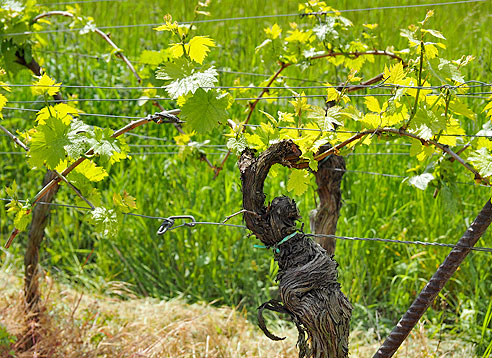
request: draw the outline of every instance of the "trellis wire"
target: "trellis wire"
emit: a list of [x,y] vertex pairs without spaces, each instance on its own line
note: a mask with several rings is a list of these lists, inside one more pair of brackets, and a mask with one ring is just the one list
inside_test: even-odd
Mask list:
[[[152,97],[143,99],[139,98],[81,98],[77,99],[51,100],[46,101],[40,100],[30,100],[10,101],[7,103],[16,104],[44,104],[42,103],[54,104],[66,102],[135,102],[144,100],[149,101],[156,101],[161,100],[168,101],[173,100],[172,98],[162,97]],[[288,96],[266,97],[239,97],[234,99],[237,101],[250,101],[258,99],[262,100],[283,99],[308,98],[322,98],[326,97],[326,94],[320,94],[318,95],[294,95]],[[346,94],[346,96],[354,98],[361,97],[359,98],[373,97],[390,97],[394,94],[386,93],[369,93],[365,94]],[[484,94],[492,94],[492,92],[478,92],[475,94],[457,94],[456,97],[461,97],[479,99],[491,99],[488,97],[480,96]],[[429,94],[426,96],[436,96],[439,94]]]
[[[128,153],[128,155],[138,156],[139,155],[176,155],[181,153],[179,152],[131,152],[133,153]],[[224,155],[225,153],[223,152],[221,153],[207,152],[203,154],[210,155]]]
[[[356,134],[361,133],[357,131],[337,130],[325,130],[313,128],[288,127],[279,126],[275,128],[281,129],[294,130],[307,131],[326,132],[339,133]],[[479,137],[486,138],[492,138],[492,136],[490,135],[482,135],[462,134],[440,134],[440,137],[471,137],[476,138],[474,137],[481,138]],[[256,128],[261,126],[262,125],[252,124],[243,124],[244,126]]]
[[[385,153],[381,152],[379,153],[350,153],[346,156],[359,156],[374,155],[391,156],[395,155],[408,156],[411,154],[407,153]],[[150,152],[131,152],[127,155],[176,155],[181,153],[176,151],[166,152],[161,152],[154,151]],[[22,151],[1,151],[0,155],[26,155],[26,152]],[[222,155],[228,152],[225,150],[221,152],[205,152],[205,154],[210,155]],[[142,147],[147,148],[162,147],[157,145],[142,145]],[[187,147],[194,148],[189,146],[177,146],[179,147]],[[177,147],[170,144],[169,147]],[[350,170],[346,170],[346,172],[350,172]],[[135,146],[134,144],[129,146]]]
[[[322,15],[334,12],[333,11],[329,11],[327,12],[295,13],[285,14],[258,15],[254,16],[224,18],[218,19],[210,19],[190,21],[179,22],[179,24],[213,23],[218,22],[239,21],[255,19],[275,18],[286,17],[308,16],[313,15]],[[370,11],[396,9],[405,9],[421,7],[441,6],[470,3],[484,2],[488,0],[465,0],[463,1],[458,1],[424,4],[402,5],[387,6],[367,8],[336,10],[341,13],[354,12]],[[10,36],[18,36],[36,33],[51,33],[74,32],[82,30],[82,28],[64,28],[66,29],[50,30],[45,30],[34,32],[29,31],[17,33],[3,34],[0,35],[1,37]],[[118,29],[127,28],[152,27],[161,25],[163,23],[152,23],[148,24],[117,25],[107,26],[98,26],[99,29]]]
[[127,0],[85,0],[83,1],[71,1],[67,2],[51,3],[39,3],[35,5],[40,6],[56,6],[63,5],[80,4],[91,3],[110,2],[122,2]]
[[[73,115],[80,116],[102,117],[106,118],[125,119],[141,119],[145,117],[146,116],[132,116],[112,115],[108,114],[88,113],[73,113]],[[10,107],[3,107],[3,109],[20,111],[35,112],[39,112],[39,110],[33,109],[24,108]]]
[[[405,85],[383,82],[376,84],[366,85],[362,84],[340,85],[303,86],[248,86],[250,85],[239,86],[235,85],[231,86],[199,86],[203,89],[239,89],[243,90],[254,89],[281,90],[310,89],[323,89],[332,88],[339,89],[344,87],[348,88],[353,87],[372,89],[393,89],[398,88],[431,90],[436,89],[455,89],[483,87],[491,87],[492,83],[489,83],[477,80],[469,80],[457,85],[439,85],[427,86]],[[50,88],[58,87],[65,88],[86,88],[97,89],[120,90],[138,90],[161,89],[158,87],[130,86],[108,86],[86,85],[67,85],[63,84],[59,85],[42,85],[34,83],[29,84],[6,84],[11,87],[27,87]],[[491,92],[479,92],[476,94],[490,94]]]
[[[408,245],[412,245],[431,246],[452,248],[459,247],[458,245],[434,242],[399,240],[376,238],[365,238],[361,237],[332,235],[316,234],[308,234],[305,236],[314,237],[325,237],[351,241],[366,241],[377,242],[392,243]],[[182,226],[209,225],[231,227],[243,229],[247,229],[247,227],[243,225],[228,224],[223,222],[195,221],[169,228],[168,232]],[[65,204],[41,202],[37,204],[56,206],[66,208],[72,208],[91,211],[91,208],[81,206]],[[154,216],[132,213],[124,213],[124,215],[164,221],[169,219],[165,217]],[[484,247],[462,247],[475,251],[492,253],[492,248]],[[9,201],[12,199],[6,198],[0,198],[3,201]],[[25,200],[17,200],[20,202],[25,202]]]
[[[157,144],[158,145],[148,144],[129,144],[129,147],[138,147],[145,148],[164,147],[191,147],[188,145],[168,144],[161,145]],[[199,147],[214,148],[226,148],[226,145],[217,145],[201,144],[203,145],[199,145]]]
[[[358,131],[334,130],[325,130],[313,128],[287,127],[279,126],[275,128],[282,129],[307,131],[328,132],[341,133],[358,134]],[[85,116],[100,117],[105,117],[123,119],[141,119],[146,117],[125,116],[117,115],[98,114],[92,113],[79,113],[75,115]],[[491,138],[492,136],[486,135],[480,135],[458,134],[440,134],[441,137],[476,137]],[[21,108],[11,107],[3,107],[3,109],[12,110],[33,112],[37,112],[40,110],[32,109]],[[253,127],[260,127],[260,125],[250,124],[243,124],[244,126]],[[180,123],[185,123],[184,121]],[[128,133],[129,135],[133,134]]]

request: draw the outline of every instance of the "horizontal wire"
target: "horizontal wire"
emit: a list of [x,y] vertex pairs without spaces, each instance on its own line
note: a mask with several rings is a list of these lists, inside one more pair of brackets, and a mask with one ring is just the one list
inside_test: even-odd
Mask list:
[[[176,155],[181,153],[179,152],[134,152],[132,153],[128,153],[128,155],[134,155],[132,156],[141,155]],[[206,155],[223,155],[226,153],[221,153],[205,152]]]
[[[258,15],[254,16],[221,18],[219,19],[210,19],[190,21],[178,22],[178,24],[186,24],[209,23],[233,21],[239,21],[255,19],[290,17],[319,15],[323,15],[335,12],[333,11],[329,11],[327,12],[295,13],[285,14]],[[461,4],[468,3],[484,2],[488,0],[468,0],[464,1],[458,1],[423,4],[401,5],[352,9],[342,9],[337,11],[341,13],[370,11],[396,9],[405,9],[421,7],[438,6]],[[27,35],[37,33],[51,33],[74,32],[82,30],[84,28],[64,28],[66,29],[50,30],[45,30],[33,32],[29,31],[16,33],[5,34],[1,34],[0,37]],[[98,26],[99,29],[118,29],[127,28],[152,27],[161,25],[163,23],[151,23],[147,24],[118,25],[106,26]]]
[[[317,234],[312,234],[308,233],[304,236],[313,237],[324,237],[352,241],[366,241],[377,242],[392,243],[410,245],[432,246],[441,247],[469,249],[475,251],[492,253],[492,248],[482,247],[467,247],[450,244],[434,242],[413,241],[405,240],[398,240],[378,238],[371,238],[353,237],[333,235]],[[194,222],[184,224],[169,228],[167,231],[173,230],[177,228],[185,226],[192,227],[196,225],[209,225],[231,227],[243,229],[248,229],[245,225],[228,224],[223,222]],[[38,202],[38,204],[55,206],[67,208],[72,208],[86,210],[92,210],[90,207],[86,207],[73,205],[56,203]],[[124,215],[159,220],[170,220],[165,217],[145,215],[134,213],[123,213]],[[0,198],[3,201],[12,201],[8,198]],[[27,202],[24,200],[16,200],[20,202]]]
[[[277,129],[295,130],[306,131],[325,132],[340,133],[355,134],[359,134],[360,132],[359,131],[337,130],[325,130],[313,128],[309,128],[291,127],[278,126]],[[488,138],[492,138],[492,136],[486,135],[459,134],[441,134],[438,136],[443,137],[469,137]],[[242,124],[243,126],[257,128],[257,127],[261,127],[261,125],[253,124]]]
[[[67,54],[99,60],[106,61],[102,55],[92,55],[80,53],[68,52],[64,52],[45,50],[33,50],[33,52],[44,53],[53,53],[63,55],[67,55]],[[269,78],[273,74],[265,74],[250,72],[238,71],[234,71],[225,69],[221,69],[217,68],[216,70],[219,72],[249,76],[256,76]],[[296,81],[318,83],[324,84],[327,81],[322,81],[310,79],[297,78],[293,77],[280,75],[277,78],[287,79]],[[137,60],[131,60],[132,63],[145,64],[145,62],[141,62]],[[265,88],[263,87],[255,87],[247,86],[247,88]],[[459,96],[467,97],[469,95],[463,94]],[[356,96],[351,94],[347,94],[347,96]],[[487,86],[488,84],[484,83],[483,86]],[[337,88],[341,86],[332,86]],[[330,87],[322,86],[325,88],[329,88]],[[300,89],[304,87],[296,87]],[[487,97],[483,98],[487,100]],[[308,86],[304,88],[309,88]]]
[[39,3],[35,5],[38,6],[56,6],[63,5],[80,4],[91,3],[110,2],[122,2],[126,0],[85,0],[83,1],[71,1],[67,2],[51,3]]
[[[105,57],[109,54],[95,55],[87,54],[83,53],[71,52],[64,52],[49,50],[33,50],[33,52],[38,53],[49,53],[67,56],[68,55],[88,58],[107,62]],[[264,77],[268,78],[272,76],[271,74],[263,74],[250,72],[238,71],[217,68],[216,71],[224,73],[241,75],[248,76],[255,76]],[[322,81],[315,80],[309,79],[297,78],[288,76],[279,75],[277,78],[287,79],[292,80],[304,82],[325,83]],[[137,64],[146,64],[148,63],[133,59],[129,59],[132,63]]]
[[[251,89],[274,90],[314,89],[324,89],[333,88],[337,89],[354,87],[372,89],[412,89],[432,90],[435,89],[457,89],[483,87],[491,87],[492,83],[475,80],[468,80],[459,85],[437,85],[427,86],[405,85],[390,83],[384,83],[365,85],[366,84],[336,85],[304,86],[252,86],[248,85],[240,86],[236,85],[228,86],[201,86],[198,88],[207,89],[217,89],[246,90]],[[63,84],[59,85],[41,85],[34,83],[29,84],[6,84],[10,87],[26,87],[49,88],[86,88],[97,89],[120,90],[139,90],[160,89],[165,87],[124,86],[108,86],[86,85],[67,85]],[[490,94],[491,92],[477,92],[477,94]]]
[[[72,205],[68,204],[56,203],[46,202],[40,201],[36,203],[42,205],[56,206],[60,207],[71,208],[87,210],[92,210],[92,208],[83,206]],[[0,201],[12,201],[12,199],[10,198],[0,198]],[[15,200],[22,203],[26,203],[27,201],[28,200],[18,199],[20,200]]]
[[[294,130],[308,131],[327,132],[341,133],[358,134],[358,131],[334,130],[324,130],[312,128],[288,127],[279,126],[275,128],[281,129]],[[124,119],[141,119],[146,117],[125,116],[115,115],[100,114],[88,113],[78,113],[77,115],[83,116],[104,117]],[[456,134],[440,134],[441,137],[478,137],[489,138],[492,136],[482,135]],[[34,109],[19,108],[13,107],[3,107],[3,109],[12,110],[34,112],[38,112],[38,110]],[[260,127],[260,125],[250,124],[243,124],[244,126],[251,127]],[[133,134],[128,133],[129,135]]]
[[482,247],[468,247],[451,244],[442,243],[434,242],[412,241],[406,240],[398,240],[378,238],[369,238],[353,237],[333,235],[317,234],[305,234],[305,236],[312,237],[319,237],[332,238],[344,240],[355,241],[367,241],[376,242],[393,243],[409,245],[435,246],[439,247],[460,248],[469,249],[474,251],[487,252],[492,253],[492,248]]
[[169,141],[167,138],[156,137],[152,136],[148,136],[134,133],[130,132],[126,132],[125,135],[130,136],[136,137],[142,139],[149,140],[166,141],[166,142]]
[[[144,100],[147,101],[156,101],[160,100],[167,101],[175,100],[167,97],[150,97],[148,98],[77,98],[58,100],[50,100],[46,101],[42,100],[18,100],[8,101],[8,103],[15,104],[42,104],[46,103],[50,104],[54,104],[66,102],[136,102]],[[314,95],[299,95],[281,96],[271,97],[267,96],[259,98],[260,97],[238,97],[233,100],[240,101],[246,100],[249,101],[260,99],[261,100],[284,99],[326,97],[326,94],[319,94]],[[346,94],[346,96],[354,98],[361,97],[361,98],[372,97],[390,97],[394,95],[390,93],[369,93],[365,94]],[[478,92],[475,94],[456,94],[457,97],[485,99],[491,99],[488,97],[480,96],[484,94],[492,94],[492,92]],[[427,94],[427,96],[437,96],[440,94]]]
[[[78,112],[80,113],[73,113],[73,115],[80,116],[102,117],[107,118],[128,119],[141,119],[146,117],[144,116],[131,116],[113,115],[107,114],[87,113],[82,113]],[[12,107],[3,107],[3,109],[19,111],[35,112],[39,112],[39,110],[35,109],[22,108]]]
[[[188,145],[168,144],[163,145],[149,144],[129,144],[129,147],[138,147],[145,148],[164,147],[191,147]],[[226,148],[226,145],[214,145],[202,144],[204,145],[199,145],[199,147],[214,148]]]

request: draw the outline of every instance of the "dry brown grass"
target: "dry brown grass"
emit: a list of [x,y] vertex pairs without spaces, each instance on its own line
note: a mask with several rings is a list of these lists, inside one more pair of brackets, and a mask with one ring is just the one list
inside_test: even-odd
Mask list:
[[[88,357],[208,357],[212,358],[253,357],[297,357],[295,330],[286,326],[271,327],[277,335],[288,336],[284,341],[274,342],[265,337],[252,323],[246,320],[245,314],[228,307],[217,308],[204,304],[187,304],[179,299],[163,301],[152,299],[137,299],[123,300],[104,296],[78,292],[71,288],[56,284],[47,276],[43,281],[43,312],[35,328],[38,333],[36,344],[27,352],[21,353],[19,348],[26,339],[32,339],[23,309],[21,280],[14,275],[0,272],[0,323],[19,339],[13,348],[17,351],[16,357]],[[437,348],[438,342],[427,338],[425,329],[421,325],[399,351],[397,358],[473,357],[472,347],[446,337]],[[354,332],[351,338],[351,357],[371,357],[379,344],[374,338],[374,332]],[[123,284],[113,284],[114,293],[128,293]]]

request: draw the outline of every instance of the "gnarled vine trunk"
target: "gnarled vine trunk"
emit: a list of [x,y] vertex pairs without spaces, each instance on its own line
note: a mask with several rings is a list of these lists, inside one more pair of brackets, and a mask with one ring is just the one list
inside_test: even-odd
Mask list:
[[337,263],[324,249],[297,229],[296,222],[300,219],[298,210],[294,200],[284,196],[273,199],[269,206],[265,206],[264,182],[272,165],[276,163],[289,166],[297,161],[301,153],[296,145],[291,141],[283,141],[273,145],[256,158],[254,151],[246,149],[239,161],[243,193],[243,208],[247,210],[244,215],[247,226],[266,247],[273,248],[275,259],[279,265],[278,279],[281,302],[273,300],[262,305],[259,310],[260,326],[269,338],[280,339],[268,331],[261,316],[263,310],[268,309],[289,314],[295,322],[299,332],[298,342],[299,350],[299,357],[332,358],[348,357],[349,322],[352,308],[348,300],[343,294],[337,281]]
[[[39,252],[41,243],[44,237],[44,231],[48,223],[51,207],[48,205],[37,204],[33,209],[32,214],[32,218],[24,260],[25,274],[25,282],[24,286],[25,300],[27,311],[36,316],[39,312],[38,304],[40,299],[38,277],[39,271],[38,267],[39,263]],[[58,184],[51,189],[47,193],[43,198],[43,202],[51,203],[58,189]],[[45,175],[43,181],[43,187],[58,176],[53,172],[48,170]]]
[[[314,173],[318,189],[317,189],[319,200],[318,207],[310,212],[310,224],[311,232],[315,234],[335,235],[341,204],[341,182],[346,168],[344,158],[340,156],[330,155],[319,163],[317,172]],[[336,243],[336,238],[317,237],[316,240],[326,251],[329,256],[334,255]],[[320,148],[320,153],[332,147],[329,145],[325,145]]]
[[[28,240],[24,260],[25,277],[24,288],[26,310],[32,317],[36,318],[39,313],[39,307],[38,305],[40,296],[39,289],[38,276],[39,252],[41,243],[44,237],[44,232],[48,223],[50,212],[50,205],[38,205],[33,208],[31,224],[28,236]],[[17,62],[30,70],[37,76],[41,76],[41,67],[33,58],[30,62],[26,62],[23,53],[17,53]],[[58,190],[58,184],[50,190],[49,190],[42,200],[45,203],[51,203]],[[52,171],[48,170],[45,174],[43,181],[43,187],[52,180],[56,178],[56,174]],[[58,101],[62,101],[62,96],[58,93],[52,97]]]

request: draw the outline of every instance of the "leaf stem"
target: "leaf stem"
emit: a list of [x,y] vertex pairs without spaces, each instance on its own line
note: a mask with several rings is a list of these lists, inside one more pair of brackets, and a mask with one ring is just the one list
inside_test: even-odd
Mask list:
[[418,105],[418,101],[421,88],[421,83],[423,67],[423,59],[425,50],[425,46],[422,40],[420,44],[421,45],[420,64],[419,68],[418,81],[416,95],[414,105],[412,109],[412,111],[408,120],[402,128],[404,130],[405,130],[409,127],[410,123],[415,116],[417,112]]

